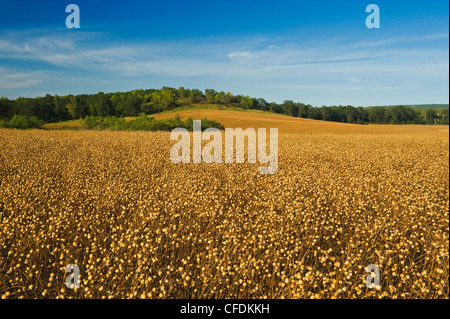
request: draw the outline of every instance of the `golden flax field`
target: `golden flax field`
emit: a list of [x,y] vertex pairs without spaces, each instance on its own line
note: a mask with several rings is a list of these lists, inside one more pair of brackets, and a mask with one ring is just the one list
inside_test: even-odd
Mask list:
[[[18,131],[0,129],[0,295],[4,298],[345,298],[449,298],[449,133],[435,134],[342,134],[319,133],[299,134],[280,132],[279,137],[279,167],[275,175],[259,175],[260,164],[172,164],[169,154],[172,144],[168,132]],[[71,290],[65,286],[66,267],[76,263],[80,269],[81,288]],[[381,288],[367,289],[365,266],[377,264],[381,272]]]

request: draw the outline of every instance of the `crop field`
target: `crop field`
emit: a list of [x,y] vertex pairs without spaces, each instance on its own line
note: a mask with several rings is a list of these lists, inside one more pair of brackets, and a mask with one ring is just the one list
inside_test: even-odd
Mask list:
[[[448,126],[392,126],[361,126],[304,120],[303,133],[294,129],[294,124],[262,123],[267,115],[261,114],[253,127],[280,127],[278,172],[272,175],[260,175],[260,163],[228,164],[173,164],[169,155],[173,143],[168,132],[151,132],[0,130],[0,297],[5,298],[409,298],[449,298],[449,145]],[[66,265],[79,265],[81,286],[75,290],[66,287]],[[366,288],[366,266],[374,264],[380,268],[380,287],[373,289]],[[208,119],[217,120],[227,127],[231,122],[205,114]]]
[[[449,125],[378,125],[373,124],[367,125],[358,125],[343,123],[325,121],[321,121],[276,114],[258,113],[249,111],[245,112],[240,112],[228,110],[191,110],[187,111],[177,112],[183,120],[189,117],[199,119],[205,118],[216,121],[222,124],[226,127],[240,127],[244,129],[248,127],[268,128],[277,127],[281,133],[306,134],[331,134],[336,135],[359,134],[367,134],[384,135],[388,134],[442,136],[448,136],[449,129]],[[155,120],[162,120],[175,117],[173,113],[163,113],[154,115]]]

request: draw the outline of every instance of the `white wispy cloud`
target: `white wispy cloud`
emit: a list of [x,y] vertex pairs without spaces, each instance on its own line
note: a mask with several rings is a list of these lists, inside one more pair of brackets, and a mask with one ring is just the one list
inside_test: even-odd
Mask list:
[[0,67],[0,88],[9,89],[16,89],[33,87],[40,83],[44,80],[45,73],[41,71],[25,72],[19,72],[6,68]]
[[238,51],[234,51],[236,52],[230,52],[228,55],[228,56],[230,59],[241,58],[246,58],[246,59],[250,58],[255,57],[255,54],[251,52],[247,51],[242,52]]

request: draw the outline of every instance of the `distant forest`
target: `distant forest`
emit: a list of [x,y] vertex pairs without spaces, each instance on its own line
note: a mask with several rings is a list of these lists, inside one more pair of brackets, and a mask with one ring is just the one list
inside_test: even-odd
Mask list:
[[[421,104],[417,105],[409,105],[407,106],[416,109],[421,109],[425,110],[432,109],[445,109],[449,108],[449,104]],[[393,104],[392,106],[394,106]]]
[[138,116],[143,113],[148,114],[153,114],[183,106],[187,107],[202,104],[217,104],[251,110],[265,111],[297,117],[328,121],[359,124],[449,124],[449,108],[442,108],[440,104],[435,109],[430,107],[414,107],[398,105],[392,106],[356,107],[348,105],[314,107],[308,104],[300,103],[287,100],[280,104],[266,101],[262,98],[256,98],[207,89],[203,92],[197,89],[174,88],[164,87],[160,89],[135,90],[128,92],[105,93],[57,96],[48,94],[44,97],[28,98],[20,97],[14,100],[10,100],[4,97],[0,98],[0,124],[9,122],[16,116],[31,118],[38,123],[47,122],[57,122],[75,119],[84,119],[90,116],[101,117],[113,116],[117,117]]

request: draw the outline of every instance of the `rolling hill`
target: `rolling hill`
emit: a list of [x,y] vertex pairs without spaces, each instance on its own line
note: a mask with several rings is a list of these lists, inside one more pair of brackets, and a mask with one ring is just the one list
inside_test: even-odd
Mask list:
[[436,134],[440,135],[448,133],[449,126],[411,125],[362,125],[341,123],[306,119],[275,114],[270,114],[221,110],[194,110],[174,113],[159,114],[154,116],[157,120],[169,118],[179,114],[182,120],[188,117],[196,119],[201,119],[205,118],[216,121],[227,127],[240,127],[244,129],[248,127],[259,128],[278,128],[280,133],[309,134],[319,133],[338,134]]

